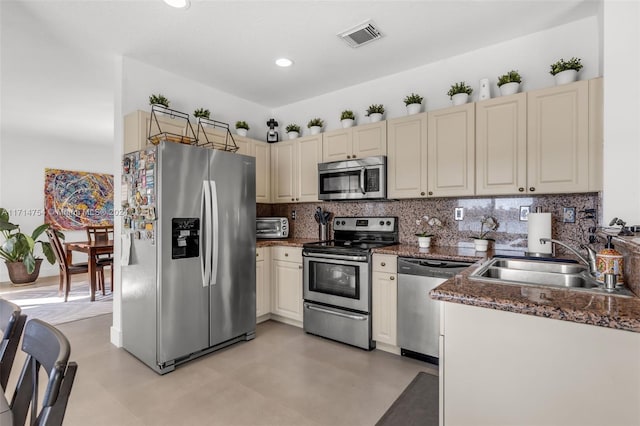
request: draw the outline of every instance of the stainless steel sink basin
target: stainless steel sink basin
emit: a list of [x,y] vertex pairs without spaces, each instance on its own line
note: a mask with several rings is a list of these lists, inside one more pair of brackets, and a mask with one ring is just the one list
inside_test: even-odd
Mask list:
[[469,276],[470,280],[507,284],[543,286],[557,288],[567,288],[603,294],[609,294],[633,297],[633,293],[624,287],[618,287],[612,290],[605,290],[590,274],[587,266],[581,264],[555,261],[512,258],[492,258],[483,264]]

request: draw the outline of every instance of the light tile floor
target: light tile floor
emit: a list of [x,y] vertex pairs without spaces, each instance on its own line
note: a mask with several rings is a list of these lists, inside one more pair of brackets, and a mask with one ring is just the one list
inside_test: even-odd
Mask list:
[[[231,346],[180,366],[173,372],[160,376],[122,349],[115,347],[109,343],[110,314],[58,326],[72,343],[72,360],[80,364],[65,420],[65,426],[88,425],[374,425],[420,370],[437,375],[437,366],[375,350],[369,352],[304,333],[302,329],[271,321],[258,325],[256,339]],[[8,389],[10,395],[24,358],[20,357],[16,362]]]

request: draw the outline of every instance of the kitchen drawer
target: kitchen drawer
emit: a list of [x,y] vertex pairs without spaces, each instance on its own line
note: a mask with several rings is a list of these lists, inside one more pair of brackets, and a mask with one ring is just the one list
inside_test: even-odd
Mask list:
[[297,247],[274,246],[276,247],[271,247],[273,260],[279,260],[300,263],[302,263],[302,249]]
[[397,272],[397,256],[391,255],[373,254],[372,267],[373,272],[382,272],[396,274]]

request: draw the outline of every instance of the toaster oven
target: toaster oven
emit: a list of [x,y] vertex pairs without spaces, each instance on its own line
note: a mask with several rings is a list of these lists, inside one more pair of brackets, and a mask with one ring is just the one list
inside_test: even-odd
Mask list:
[[271,239],[288,238],[289,234],[289,225],[288,218],[284,217],[256,217],[256,238],[261,239]]

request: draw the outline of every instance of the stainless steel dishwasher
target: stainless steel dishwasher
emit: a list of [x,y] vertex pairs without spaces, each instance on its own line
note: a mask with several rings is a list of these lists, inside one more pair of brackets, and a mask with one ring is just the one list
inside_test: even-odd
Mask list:
[[431,299],[428,294],[432,289],[471,265],[469,262],[446,261],[427,259],[405,258],[399,257],[398,262],[398,291],[397,342],[403,356],[407,356],[438,364],[440,306],[441,302]]

